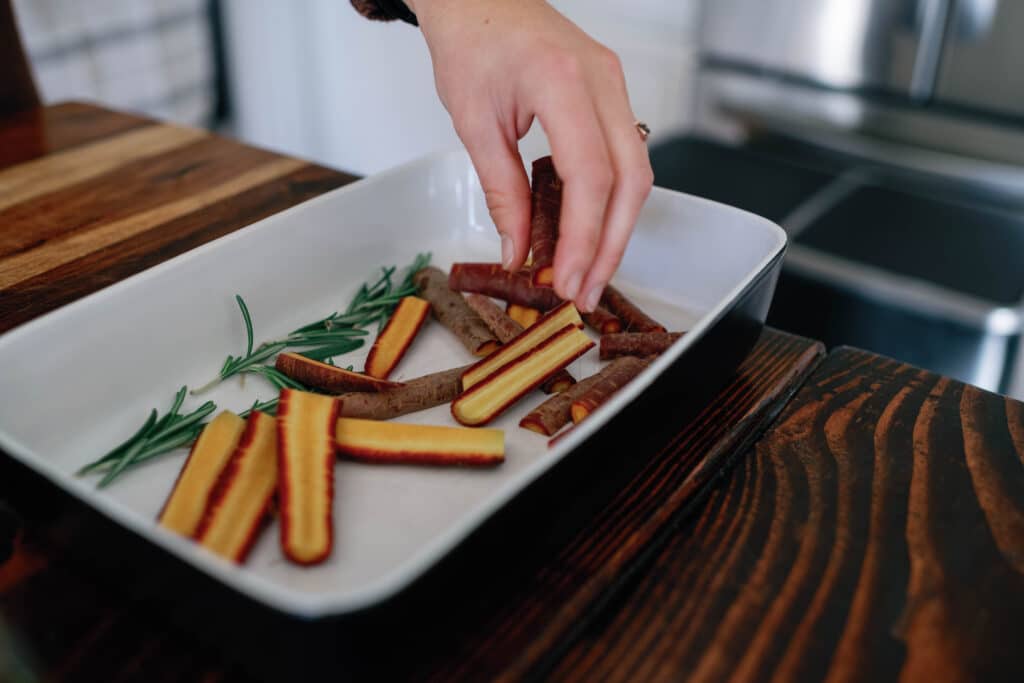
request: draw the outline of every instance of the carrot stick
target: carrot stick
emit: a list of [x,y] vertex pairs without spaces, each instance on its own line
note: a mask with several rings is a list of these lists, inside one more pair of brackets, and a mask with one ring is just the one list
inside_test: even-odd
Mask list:
[[421,296],[430,302],[435,317],[454,334],[472,354],[482,357],[487,356],[497,348],[499,344],[484,322],[469,307],[462,296],[449,287],[448,279],[442,271],[434,267],[426,267],[414,275],[414,282],[420,290]]
[[573,402],[585,394],[587,390],[602,379],[599,373],[578,381],[575,385],[560,393],[552,396],[535,408],[520,421],[519,426],[546,436],[552,436],[565,425],[571,422],[571,406]]
[[548,313],[531,328],[511,338],[509,342],[498,351],[487,358],[481,360],[463,374],[462,381],[463,390],[467,390],[518,358],[528,353],[567,325],[581,329],[584,325],[574,305],[570,302],[566,302]]
[[571,404],[570,411],[573,422],[579,423],[600,406],[606,402],[619,390],[635,377],[647,366],[648,362],[631,356],[625,356],[613,362],[600,373],[600,380],[589,388]]
[[[517,337],[524,332],[524,327],[514,320],[489,298],[478,294],[471,294],[466,297],[467,302],[481,317],[503,344],[509,344]],[[567,371],[563,369],[544,382],[541,388],[546,393],[556,393],[564,390],[575,383],[575,379]]]
[[600,302],[612,313],[622,320],[626,332],[665,332],[666,328],[649,317],[615,287],[608,285],[605,289]]
[[479,382],[453,402],[451,409],[453,417],[462,424],[469,426],[482,426],[494,419],[528,392],[541,384],[544,380],[588,351],[594,344],[585,333],[574,325],[569,324],[544,342]]
[[340,417],[337,422],[336,441],[338,451],[350,458],[370,463],[435,465],[452,466],[457,465],[478,467],[497,465],[504,461],[504,432],[493,429],[473,429],[374,421]]
[[649,332],[645,333],[620,333],[603,335],[600,339],[600,360],[607,360],[623,356],[634,356],[643,358],[657,355],[664,352],[676,341],[683,336],[682,332]]
[[523,332],[524,327],[513,319],[488,297],[478,294],[472,293],[465,297],[467,303],[481,318],[502,344],[506,344]]
[[606,308],[598,304],[592,313],[585,313],[581,314],[586,324],[602,335],[620,332],[622,329],[622,322]]
[[364,374],[351,371],[311,359],[296,353],[286,352],[278,355],[275,365],[277,370],[308,387],[331,393],[358,391],[381,391],[398,387],[402,384],[372,377]]
[[230,412],[224,411],[218,415],[204,428],[192,449],[158,518],[160,525],[185,536],[192,537],[201,523],[210,493],[216,484],[222,470],[236,448],[245,427],[245,420]]
[[282,388],[279,399],[277,419],[279,494],[281,517],[281,546],[286,557],[297,564],[310,565],[324,561],[330,554],[333,544],[333,466],[335,458],[334,434],[338,410],[338,400],[333,397]]
[[397,365],[406,352],[425,321],[430,308],[430,303],[417,297],[408,296],[401,300],[388,322],[375,341],[366,360],[365,374],[380,379],[386,379]]
[[239,444],[221,473],[207,503],[202,522],[196,532],[195,537],[200,544],[217,553],[238,563],[243,562],[252,546],[265,519],[277,486],[278,465],[276,420],[272,416],[255,410],[249,418]]
[[401,387],[377,393],[346,393],[338,397],[341,403],[340,414],[345,417],[385,420],[452,402],[462,392],[461,375],[473,365],[465,366],[435,373],[407,381]]
[[500,264],[484,263],[457,263],[452,266],[448,282],[451,289],[458,291],[479,293],[509,302],[543,311],[547,311],[559,305],[562,301],[552,288],[536,286],[532,283],[529,275],[522,273],[513,273],[505,271]]
[[531,223],[532,283],[536,285],[551,286],[553,282],[553,265],[557,238],[562,195],[562,183],[557,174],[550,155],[536,160],[532,164]]
[[537,321],[542,314],[538,309],[522,306],[512,303],[508,303],[506,307],[506,313],[509,317],[517,322],[524,328],[529,328]]

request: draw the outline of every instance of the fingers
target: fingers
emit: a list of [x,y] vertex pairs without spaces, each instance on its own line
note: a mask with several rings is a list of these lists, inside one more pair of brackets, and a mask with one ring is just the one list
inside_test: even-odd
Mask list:
[[602,129],[578,62],[572,55],[545,64],[547,72],[544,78],[534,81],[543,84],[536,92],[537,99],[534,108],[551,145],[553,161],[564,184],[558,238],[554,263],[554,288],[561,297],[582,305],[580,298],[583,282],[598,249],[605,213],[614,180]]
[[[501,261],[505,269],[514,271],[521,268],[529,250],[529,235],[531,210],[529,182],[515,143],[509,140],[495,120],[493,125],[475,126],[471,123],[456,128],[470,156],[481,183],[489,211],[501,238]],[[488,121],[487,117],[483,115],[466,117],[471,121]]]
[[635,118],[629,104],[622,70],[617,57],[609,50],[601,54],[600,83],[594,88],[596,112],[601,125],[614,173],[614,183],[605,213],[605,217],[598,247],[582,286],[580,296],[582,309],[589,312],[598,304],[602,292],[618,267],[631,235],[639,213],[653,185],[653,174],[646,145],[635,127]]

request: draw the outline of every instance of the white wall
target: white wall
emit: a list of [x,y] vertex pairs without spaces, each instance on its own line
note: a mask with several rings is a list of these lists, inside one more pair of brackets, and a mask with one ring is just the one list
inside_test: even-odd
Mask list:
[[[345,0],[225,0],[225,25],[236,119],[233,134],[250,142],[362,174],[373,173],[436,150],[459,145],[446,112],[436,97],[428,52],[417,29],[403,24],[370,22],[357,15]],[[650,124],[656,135],[686,126],[693,59],[692,38],[694,0],[556,0],[553,4],[597,38],[617,51],[623,62],[634,110]],[[540,155],[547,146],[537,125],[522,145],[527,157]]]

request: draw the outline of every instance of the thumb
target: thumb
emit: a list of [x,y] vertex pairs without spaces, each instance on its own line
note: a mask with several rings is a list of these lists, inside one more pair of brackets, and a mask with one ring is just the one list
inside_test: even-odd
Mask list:
[[492,129],[463,137],[463,141],[476,170],[484,192],[488,209],[502,240],[501,262],[506,270],[515,271],[522,267],[529,250],[529,236],[531,211],[529,182],[515,143],[508,140],[496,124]]

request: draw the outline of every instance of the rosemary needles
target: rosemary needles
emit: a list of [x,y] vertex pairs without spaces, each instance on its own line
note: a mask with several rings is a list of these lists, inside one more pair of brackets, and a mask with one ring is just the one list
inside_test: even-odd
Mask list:
[[207,401],[191,412],[183,415],[180,410],[188,389],[183,385],[176,394],[170,410],[160,419],[155,409],[151,411],[143,426],[133,435],[102,457],[79,470],[78,475],[101,472],[105,474],[97,486],[102,488],[109,484],[127,468],[194,442],[205,425],[202,421],[217,408],[212,401]]
[[[235,296],[246,330],[246,346],[243,356],[228,355],[215,378],[190,394],[200,394],[232,376],[255,374],[262,377],[276,389],[289,388],[308,390],[305,386],[281,373],[270,363],[275,356],[286,349],[296,349],[311,359],[331,363],[331,358],[361,348],[369,325],[386,321],[402,298],[417,292],[411,277],[430,262],[430,253],[419,254],[404,271],[401,282],[394,284],[396,267],[382,268],[381,275],[372,284],[364,283],[343,313],[335,313],[298,329],[281,339],[254,345],[254,329],[251,315],[243,298]],[[130,468],[163,454],[192,444],[206,425],[205,419],[217,409],[214,401],[206,401],[189,413],[180,412],[189,391],[184,385],[176,393],[170,409],[162,418],[154,408],[140,428],[128,439],[97,460],[79,469],[78,475],[103,474],[98,486],[105,487]],[[275,412],[277,407],[277,397],[263,402],[258,401],[239,415],[244,418],[254,411]]]
[[241,312],[246,332],[247,341],[245,354],[237,357],[228,355],[216,377],[201,387],[192,391],[194,395],[207,391],[230,377],[251,373],[262,376],[278,389],[285,387],[301,389],[305,388],[265,363],[287,348],[310,348],[303,353],[316,360],[322,360],[354,350],[363,345],[363,340],[356,338],[367,334],[365,330],[350,328],[332,330],[304,329],[292,333],[282,340],[262,343],[258,348],[253,348],[254,331],[251,315],[243,298],[236,294],[235,298]]
[[363,283],[344,313],[335,313],[299,328],[282,339],[263,343],[254,349],[254,334],[252,318],[244,299],[239,295],[235,296],[245,326],[247,342],[245,355],[239,356],[228,355],[217,376],[201,387],[192,391],[194,395],[200,394],[235,375],[258,374],[278,388],[304,388],[265,363],[285,349],[300,349],[301,355],[322,362],[329,362],[333,357],[353,351],[363,346],[363,336],[367,335],[365,328],[375,323],[384,324],[402,298],[417,293],[412,279],[413,275],[428,264],[431,257],[429,253],[420,253],[405,270],[402,281],[395,287],[393,280],[397,267],[382,268],[382,275],[372,284]]

